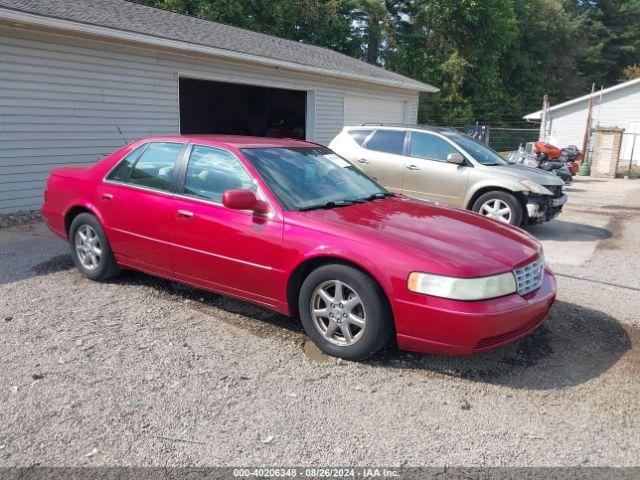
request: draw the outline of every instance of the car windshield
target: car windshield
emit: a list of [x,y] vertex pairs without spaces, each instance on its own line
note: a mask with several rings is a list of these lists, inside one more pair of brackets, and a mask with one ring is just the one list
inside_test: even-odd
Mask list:
[[260,175],[279,202],[288,210],[309,210],[315,208],[332,208],[382,198],[391,194],[347,161],[324,146],[307,147],[246,148],[241,151]]
[[484,165],[491,166],[504,165],[508,165],[511,163],[504,159],[495,151],[472,137],[455,132],[440,132],[455,142],[464,149],[478,162]]

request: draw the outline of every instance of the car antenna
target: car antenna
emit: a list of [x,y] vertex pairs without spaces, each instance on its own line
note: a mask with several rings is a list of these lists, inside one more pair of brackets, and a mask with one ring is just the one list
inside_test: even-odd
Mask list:
[[122,138],[124,142],[123,146],[127,145],[128,143],[122,132],[120,128],[116,123],[115,126],[117,130]]

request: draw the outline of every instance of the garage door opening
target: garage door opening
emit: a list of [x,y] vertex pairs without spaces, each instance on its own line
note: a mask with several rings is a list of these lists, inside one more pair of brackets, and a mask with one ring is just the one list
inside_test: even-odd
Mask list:
[[180,113],[180,129],[182,134],[232,134],[305,139],[306,111],[306,92],[302,91],[262,87],[230,83],[180,78],[179,83]]

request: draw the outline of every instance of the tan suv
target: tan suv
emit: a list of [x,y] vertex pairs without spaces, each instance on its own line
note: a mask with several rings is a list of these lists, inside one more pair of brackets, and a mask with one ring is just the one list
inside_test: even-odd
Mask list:
[[346,127],[329,144],[330,148],[353,163],[384,186],[393,191],[414,197],[453,205],[516,225],[544,222],[553,218],[559,214],[567,198],[562,191],[563,181],[556,175],[537,169],[509,163],[488,147],[472,138],[453,129],[433,127],[411,126],[366,125]]

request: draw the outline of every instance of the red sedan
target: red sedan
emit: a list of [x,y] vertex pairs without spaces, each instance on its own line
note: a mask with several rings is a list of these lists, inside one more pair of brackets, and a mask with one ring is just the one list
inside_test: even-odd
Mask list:
[[309,337],[326,353],[356,361],[375,353],[395,337],[401,348],[420,352],[466,354],[487,350],[520,338],[539,327],[554,301],[556,288],[553,275],[545,264],[540,244],[523,230],[466,211],[394,195],[325,147],[303,141],[231,136],[175,136],[137,140],[89,168],[58,168],[49,177],[42,211],[50,229],[69,242],[74,262],[81,273],[92,280],[105,280],[127,267],[249,301],[288,315],[299,315]]

